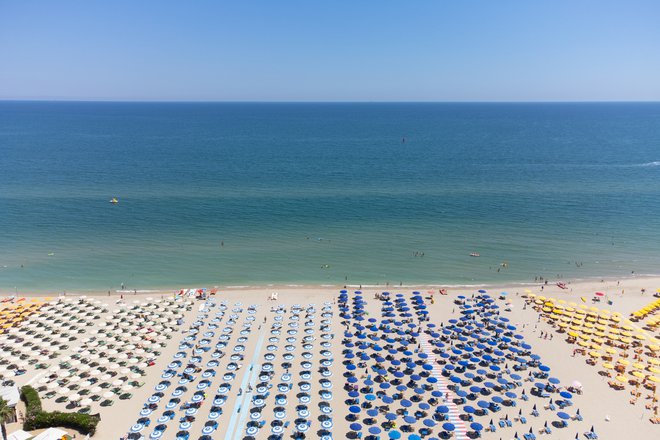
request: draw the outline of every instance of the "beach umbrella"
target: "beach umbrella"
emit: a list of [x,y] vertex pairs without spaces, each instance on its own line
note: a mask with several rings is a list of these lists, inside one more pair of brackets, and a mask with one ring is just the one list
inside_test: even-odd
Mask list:
[[360,412],[361,410],[359,406],[357,406],[353,405],[349,407],[349,411],[354,414],[356,414]]
[[362,429],[362,425],[358,423],[351,423],[350,425],[350,429],[354,431],[360,431]]
[[425,419],[423,422],[424,425],[428,427],[434,427],[436,424],[433,420],[429,419]]
[[475,422],[472,422],[470,426],[473,430],[478,432],[483,430],[483,426],[479,423]]
[[442,427],[444,431],[453,432],[455,429],[455,425],[451,423],[447,422],[443,424]]
[[564,412],[558,412],[557,415],[560,419],[565,420],[566,420],[570,419],[570,415]]
[[412,434],[408,436],[408,440],[421,440],[421,437],[419,435],[415,434]]
[[371,427],[368,429],[369,433],[375,435],[380,433],[381,431],[381,429],[379,427],[375,426]]
[[401,438],[401,433],[398,431],[391,431],[388,433],[388,437],[393,440],[397,440]]

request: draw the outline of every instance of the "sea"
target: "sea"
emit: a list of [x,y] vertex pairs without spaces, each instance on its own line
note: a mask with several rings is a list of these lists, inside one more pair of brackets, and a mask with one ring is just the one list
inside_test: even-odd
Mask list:
[[47,292],[163,289],[187,287],[293,285],[473,285],[495,283],[533,283],[541,277],[550,281],[660,274],[660,103],[136,103],[114,102],[5,102],[0,102],[0,292]]

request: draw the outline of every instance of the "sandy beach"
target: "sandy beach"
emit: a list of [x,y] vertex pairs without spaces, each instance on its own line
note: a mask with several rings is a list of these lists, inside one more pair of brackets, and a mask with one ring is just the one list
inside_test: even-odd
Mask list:
[[[2,379],[14,381],[19,387],[28,384],[40,389],[44,410],[76,410],[83,406],[102,417],[94,438],[116,440],[128,435],[156,390],[163,391],[149,417],[153,420],[134,437],[150,438],[154,427],[167,411],[165,404],[178,385],[164,377],[169,370],[181,373],[193,356],[197,358],[191,372],[190,386],[208,379],[208,388],[184,386],[165,430],[159,438],[175,440],[184,411],[182,404],[200,399],[203,403],[196,407],[188,431],[191,439],[202,438],[208,425],[212,438],[242,439],[249,435],[250,425],[256,428],[253,438],[270,438],[273,420],[282,421],[284,439],[301,431],[295,428],[302,417],[310,422],[307,438],[328,433],[334,438],[351,437],[351,422],[346,418],[348,393],[345,388],[345,353],[341,338],[345,331],[337,301],[343,286],[273,286],[253,288],[222,288],[207,302],[192,298],[176,298],[174,291],[75,295],[70,292],[59,298],[61,314],[75,306],[87,317],[65,349],[55,350],[52,359],[38,352],[39,340],[13,354],[3,350]],[[487,291],[519,334],[563,386],[579,381],[583,392],[572,396],[573,404],[564,411],[573,415],[578,408],[583,420],[569,420],[567,428],[553,428],[549,438],[569,440],[582,435],[593,427],[600,439],[620,438],[631,433],[631,425],[636,438],[654,438],[660,435],[660,428],[649,421],[653,414],[643,397],[631,405],[631,385],[619,392],[611,388],[598,365],[587,365],[588,356],[574,355],[575,345],[526,301],[529,293],[621,313],[624,319],[653,301],[653,294],[660,285],[660,278],[649,277],[572,282],[563,289],[553,284],[452,287],[442,296],[435,286],[345,286],[350,295],[360,289],[369,316],[378,317],[380,302],[374,296],[385,291],[410,297],[415,290],[426,298],[429,322],[441,327],[462,314],[456,300],[459,295],[469,298],[480,289]],[[548,402],[532,398],[477,420],[485,426],[504,417],[515,422],[493,432],[480,431],[484,439],[521,437],[531,429],[538,436],[545,423],[557,421],[555,413],[542,407]],[[7,347],[19,348],[20,343],[8,336],[24,336],[21,332],[37,329],[38,317],[59,300],[51,297],[43,312],[38,311],[5,331],[0,340]],[[263,402],[255,402],[258,383],[291,384],[292,393],[278,392],[277,388],[261,393]],[[46,295],[19,294],[16,300],[3,303],[3,309],[31,302],[42,304]],[[103,397],[93,402],[83,390],[94,389],[102,381],[110,386],[94,391]],[[308,412],[300,412],[300,402],[294,397],[302,393],[309,396]],[[74,392],[57,394],[63,384],[71,384],[72,375],[77,385]],[[15,376],[9,366],[16,363],[20,354],[22,374]],[[213,346],[221,340],[222,354],[213,358]],[[113,351],[98,356],[102,347],[114,342]],[[223,393],[214,391],[224,383],[232,385]],[[533,382],[524,382],[517,392],[533,387]],[[21,428],[19,423],[7,425],[9,433]],[[278,406],[285,410],[284,418],[275,418]],[[604,294],[597,303],[591,302],[596,291]],[[529,416],[535,403],[540,413],[538,417]],[[278,395],[288,395],[287,404],[279,403]],[[657,327],[655,333],[644,330],[657,344]],[[218,394],[223,394],[221,406],[213,403]],[[526,417],[527,423],[516,421],[520,412]],[[640,331],[644,321],[630,324]],[[542,331],[553,337],[541,340]],[[278,300],[268,299],[276,291]],[[36,369],[38,363],[47,364],[44,368]],[[53,398],[44,398],[52,390]],[[388,438],[384,430],[379,438]],[[268,374],[262,369],[269,364]]]

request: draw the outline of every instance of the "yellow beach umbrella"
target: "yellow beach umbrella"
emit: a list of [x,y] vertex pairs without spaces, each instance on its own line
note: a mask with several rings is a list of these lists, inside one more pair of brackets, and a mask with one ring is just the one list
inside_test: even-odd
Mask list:
[[596,358],[600,357],[600,353],[599,353],[595,351],[590,351],[589,354],[589,356]]
[[604,363],[602,364],[603,368],[610,369],[614,369],[614,365],[610,363]]
[[630,365],[630,361],[629,361],[626,359],[620,359],[616,362],[619,364],[626,366]]
[[640,378],[644,378],[645,376],[644,374],[639,371],[633,371],[631,374],[636,377]]
[[659,378],[656,376],[650,376],[646,379],[648,380],[656,383],[660,382],[660,378]]
[[644,369],[644,365],[641,363],[637,362],[632,365],[633,368],[638,369]]
[[628,378],[627,377],[623,375],[618,375],[620,376],[616,376],[616,380],[620,382],[626,383],[628,382]]
[[608,348],[604,351],[606,351],[606,353],[611,354],[615,354],[618,352],[614,349],[612,348]]

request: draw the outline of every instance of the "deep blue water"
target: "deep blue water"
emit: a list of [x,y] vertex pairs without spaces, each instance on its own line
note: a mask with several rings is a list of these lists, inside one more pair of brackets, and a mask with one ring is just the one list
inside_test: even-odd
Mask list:
[[[578,278],[660,272],[660,103],[556,104],[395,104],[86,103],[0,102],[0,289],[9,290],[111,289],[124,283],[131,288],[197,285],[234,285],[274,283],[371,284],[387,282],[453,284],[534,280],[535,276]],[[107,203],[112,196],[121,200],[117,206]],[[474,251],[482,253],[480,258],[468,257]]]

